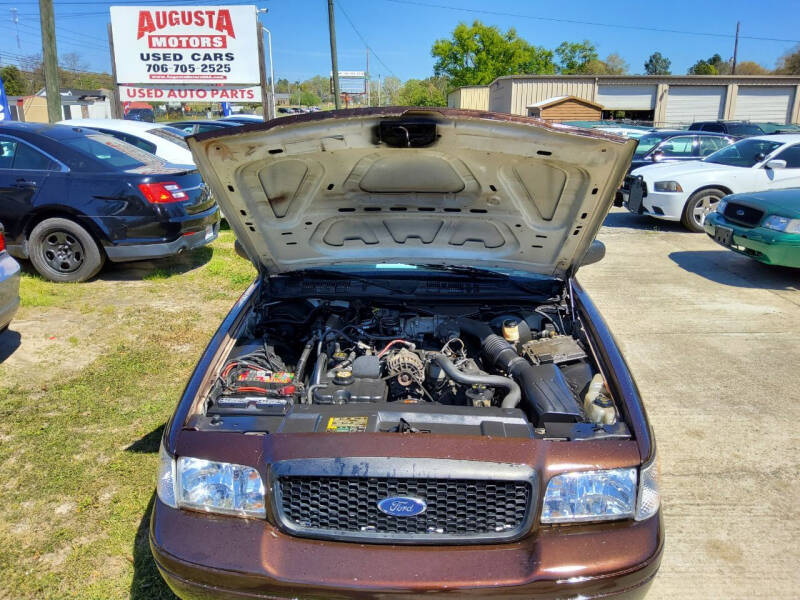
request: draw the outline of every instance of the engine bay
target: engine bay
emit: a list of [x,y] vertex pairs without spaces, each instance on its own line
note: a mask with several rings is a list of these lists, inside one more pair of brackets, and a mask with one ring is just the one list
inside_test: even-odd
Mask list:
[[582,329],[563,304],[522,305],[497,303],[468,305],[447,303],[411,305],[407,302],[317,299],[264,301],[250,313],[243,333],[221,365],[203,404],[203,414],[192,425],[223,430],[278,432],[371,432],[468,434],[555,439],[630,438],[630,432],[595,363]]

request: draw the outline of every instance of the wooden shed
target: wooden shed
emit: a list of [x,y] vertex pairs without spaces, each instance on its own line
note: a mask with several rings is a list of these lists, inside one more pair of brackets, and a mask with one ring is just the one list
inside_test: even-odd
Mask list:
[[573,96],[559,96],[546,99],[527,106],[528,116],[537,117],[549,122],[578,121],[601,121],[603,107],[593,102]]

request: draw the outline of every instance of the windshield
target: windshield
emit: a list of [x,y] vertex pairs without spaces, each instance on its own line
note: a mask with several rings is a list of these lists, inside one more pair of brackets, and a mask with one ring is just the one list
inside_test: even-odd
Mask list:
[[648,134],[639,138],[637,148],[634,155],[635,158],[640,158],[644,156],[663,140],[669,136],[656,134]]
[[174,127],[165,126],[147,130],[147,133],[151,134],[174,143],[188,150],[188,145],[185,140],[187,133]]
[[74,149],[80,153],[91,157],[115,169],[126,170],[138,168],[146,164],[156,163],[160,162],[156,157],[128,143],[110,136],[101,134],[93,134],[63,140],[64,144]]
[[780,142],[769,141],[756,139],[746,139],[735,143],[720,150],[710,155],[703,160],[707,162],[725,165],[749,168],[761,161],[775,150],[782,145]]

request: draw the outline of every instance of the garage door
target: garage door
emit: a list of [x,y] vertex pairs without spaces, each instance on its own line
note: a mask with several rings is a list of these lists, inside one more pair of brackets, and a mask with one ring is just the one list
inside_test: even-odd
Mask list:
[[604,109],[623,110],[651,110],[655,108],[655,99],[657,86],[653,85],[599,85],[596,100]]
[[695,121],[722,119],[726,93],[726,86],[669,86],[665,120],[667,126],[673,126],[688,125]]
[[790,113],[794,97],[794,88],[789,86],[739,86],[736,102],[735,115],[736,119],[787,124],[790,120]]

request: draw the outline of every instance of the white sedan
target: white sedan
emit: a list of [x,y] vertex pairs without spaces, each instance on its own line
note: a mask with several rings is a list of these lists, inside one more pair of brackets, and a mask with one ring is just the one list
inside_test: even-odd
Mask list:
[[666,220],[679,221],[688,229],[695,232],[703,232],[703,223],[707,214],[715,209],[720,199],[727,194],[795,187],[800,187],[800,134],[784,134],[753,137],[741,140],[714,153],[700,161],[655,164],[638,168],[626,177],[621,191],[623,204],[632,212]]
[[169,163],[194,166],[194,161],[191,153],[184,139],[185,133],[173,127],[159,124],[132,120],[108,119],[72,119],[61,121],[59,124],[93,129],[125,141],[155,155]]

